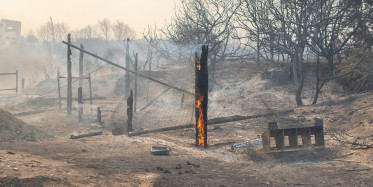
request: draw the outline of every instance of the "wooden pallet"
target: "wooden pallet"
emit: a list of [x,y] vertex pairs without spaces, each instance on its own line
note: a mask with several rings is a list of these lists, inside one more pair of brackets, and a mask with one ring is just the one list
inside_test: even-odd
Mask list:
[[[325,146],[324,139],[323,122],[322,118],[315,118],[314,123],[310,125],[306,126],[291,127],[283,128],[278,128],[277,122],[269,122],[268,127],[262,135],[262,139],[264,151],[268,153],[270,152],[290,150],[302,148],[306,148],[318,146]],[[273,137],[275,142],[275,146],[273,148],[271,145],[271,137]],[[285,139],[288,139],[288,145],[285,145]],[[312,137],[315,137],[314,144],[312,144]]]

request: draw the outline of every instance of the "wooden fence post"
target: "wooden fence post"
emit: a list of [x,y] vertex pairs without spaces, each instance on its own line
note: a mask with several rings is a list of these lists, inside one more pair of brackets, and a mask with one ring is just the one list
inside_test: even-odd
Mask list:
[[[148,77],[151,77],[151,64],[152,62],[150,58],[149,65]],[[148,80],[147,95],[147,100],[148,102],[149,91],[150,85],[150,81]]]
[[93,112],[92,109],[93,111],[92,106],[92,94],[91,79],[91,75],[89,72],[88,76],[89,76],[88,82],[89,80],[89,84],[90,96],[90,106],[91,114]]
[[16,93],[18,97],[18,70],[16,70]]
[[78,108],[79,118],[79,122],[83,121],[82,120],[83,114],[83,103],[82,98],[83,100],[82,96],[83,98],[82,91],[82,87],[79,87],[78,90]]
[[180,107],[182,110],[183,106],[185,97],[183,92],[182,95],[180,103]]
[[[130,72],[126,71],[125,78],[125,97],[126,99],[129,95],[130,83],[130,78],[129,73]],[[126,47],[126,68],[129,69],[130,69],[130,65],[129,63],[130,59],[128,58],[130,58],[129,53],[129,38],[127,38]]]
[[136,113],[137,103],[137,81],[138,65],[138,53],[136,53],[135,58],[135,70],[136,74],[135,75],[135,88],[134,103],[134,113]]
[[208,98],[208,68],[207,64],[208,56],[208,46],[203,45],[202,48],[201,59],[196,51],[195,56],[195,110],[196,142],[196,146],[203,147],[207,147],[207,120]]
[[67,115],[70,116],[72,112],[72,74],[71,69],[72,71],[71,56],[71,50],[70,46],[71,42],[71,35],[69,32],[68,37],[68,43],[69,45],[67,47],[67,73],[68,75],[67,80],[68,84],[67,89]]
[[57,72],[57,78],[58,88],[58,92],[59,106],[60,111],[61,109],[61,98],[60,83],[60,78],[59,69]]
[[[79,62],[79,87],[83,87],[83,53],[84,52],[80,51]],[[80,43],[80,48],[84,50],[84,46],[81,44]]]
[[101,112],[100,107],[97,107],[97,117],[98,123],[102,124],[100,123],[102,123],[101,118]]
[[22,81],[21,88],[23,91],[24,88],[25,80],[22,76]]
[[131,89],[130,94],[130,95],[127,100],[127,132],[129,132],[133,131],[132,121],[133,113],[133,92]]

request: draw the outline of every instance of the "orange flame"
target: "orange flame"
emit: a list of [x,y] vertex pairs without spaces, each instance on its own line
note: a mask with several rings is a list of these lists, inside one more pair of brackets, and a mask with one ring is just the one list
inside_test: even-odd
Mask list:
[[203,147],[204,147],[204,127],[203,129],[204,125],[202,109],[201,105],[203,100],[203,96],[201,96],[199,100],[197,102],[196,106],[199,110],[199,113],[198,124],[194,124],[197,125],[198,131],[198,146]]
[[196,66],[200,72],[201,68],[200,62],[198,57],[196,57],[196,62],[197,62]]

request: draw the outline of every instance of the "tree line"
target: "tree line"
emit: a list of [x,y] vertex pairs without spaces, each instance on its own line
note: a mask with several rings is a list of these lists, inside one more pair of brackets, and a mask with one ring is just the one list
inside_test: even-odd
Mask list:
[[39,41],[46,42],[53,42],[51,43],[59,42],[66,39],[67,33],[71,33],[75,40],[84,39],[93,39],[116,40],[123,40],[126,38],[135,38],[136,34],[135,30],[123,21],[121,20],[117,20],[113,22],[106,18],[100,20],[94,25],[87,25],[80,29],[75,30],[71,30],[67,24],[63,22],[56,22],[50,17],[49,21],[45,23],[38,28],[36,32],[36,37]]
[[[209,64],[210,82],[214,84],[214,75],[216,63],[227,60],[248,59],[255,60],[258,64],[263,61],[275,62],[275,57],[290,60],[289,70],[296,88],[295,97],[297,106],[303,106],[301,94],[304,86],[305,74],[304,58],[306,50],[310,50],[318,58],[315,64],[316,70],[315,94],[312,104],[316,104],[320,92],[326,82],[344,76],[337,73],[336,64],[340,63],[340,58],[349,56],[354,46],[365,50],[371,47],[373,43],[373,31],[372,27],[373,19],[373,1],[369,0],[267,0],[260,1],[254,0],[181,0],[181,5],[175,10],[175,15],[166,27],[159,31],[176,44],[185,46],[206,44],[210,46]],[[320,57],[326,59],[328,67],[328,73],[320,76]],[[148,31],[144,37],[154,44],[155,37],[152,38]]]
[[[316,70],[315,79],[315,92],[312,104],[316,104],[319,95],[324,85],[331,80],[343,77],[347,73],[341,74],[336,67],[341,61],[341,59],[350,56],[353,48],[358,47],[363,50],[371,48],[373,41],[373,1],[369,0],[264,0],[260,1],[254,0],[180,0],[179,6],[175,7],[175,14],[164,28],[151,27],[141,34],[147,43],[147,62],[156,57],[175,62],[181,62],[185,59],[190,60],[197,46],[204,44],[209,46],[209,81],[211,86],[215,86],[215,68],[217,63],[229,60],[253,61],[259,64],[264,61],[270,62],[285,61],[289,63],[289,76],[293,79],[295,87],[295,97],[297,106],[302,106],[303,102],[301,97],[307,69],[305,69],[305,55],[310,52],[317,57],[314,66]],[[75,39],[86,39],[123,40],[127,38],[136,38],[136,33],[132,28],[120,20],[113,22],[108,19],[99,20],[95,25],[89,25],[77,30],[70,30],[67,24],[56,22],[51,17],[48,22],[42,25],[37,31],[37,38],[42,41],[54,42],[64,40],[67,33],[71,32]],[[326,59],[328,70],[326,74],[320,71],[320,58]],[[361,63],[361,58],[356,64]]]

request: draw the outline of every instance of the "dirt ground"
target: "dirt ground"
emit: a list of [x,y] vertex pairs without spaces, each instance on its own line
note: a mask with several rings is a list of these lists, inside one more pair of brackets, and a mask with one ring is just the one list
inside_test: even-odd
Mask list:
[[[217,107],[210,111],[212,118],[236,114],[250,115],[266,112],[266,108],[258,100],[266,100],[276,110],[295,108],[295,112],[280,118],[297,118],[301,116],[307,119],[321,116],[324,120],[326,146],[322,147],[267,154],[263,152],[262,147],[257,146],[240,150],[232,150],[233,144],[257,139],[267,126],[268,122],[274,120],[269,118],[260,118],[208,126],[208,148],[195,148],[194,143],[195,129],[186,129],[129,137],[125,135],[115,136],[111,135],[110,124],[114,119],[125,121],[121,116],[114,113],[118,110],[124,113],[117,104],[124,104],[116,99],[105,98],[94,100],[95,106],[104,106],[102,116],[104,123],[99,125],[95,119],[95,113],[86,112],[83,123],[78,121],[76,108],[71,117],[66,117],[65,109],[59,110],[57,99],[44,97],[33,99],[23,97],[1,105],[1,108],[7,111],[0,118],[11,117],[14,123],[23,123],[17,128],[26,130],[12,136],[20,136],[27,134],[28,139],[15,139],[11,141],[4,139],[0,142],[0,186],[373,186],[373,92],[351,94],[333,93],[332,86],[326,87],[325,96],[320,98],[319,104],[315,106],[295,107],[291,94],[292,86],[286,82],[282,84],[270,82],[272,77],[264,78],[249,71],[250,67],[245,64],[231,64],[224,67],[218,67],[217,77],[223,77],[219,83],[227,98],[220,100],[218,96],[211,95],[212,107],[218,103],[219,108],[231,110],[225,113]],[[168,146],[171,150],[169,155],[151,155],[151,147],[156,145]],[[70,135],[74,135],[102,131],[103,135],[70,140]],[[149,126],[139,124],[140,120],[135,120],[135,130],[145,129]],[[310,99],[311,91],[305,90],[305,100]],[[139,113],[134,115],[157,115],[156,110],[152,113]],[[32,129],[33,134],[29,134],[27,129]],[[3,129],[0,134],[7,132]]]

